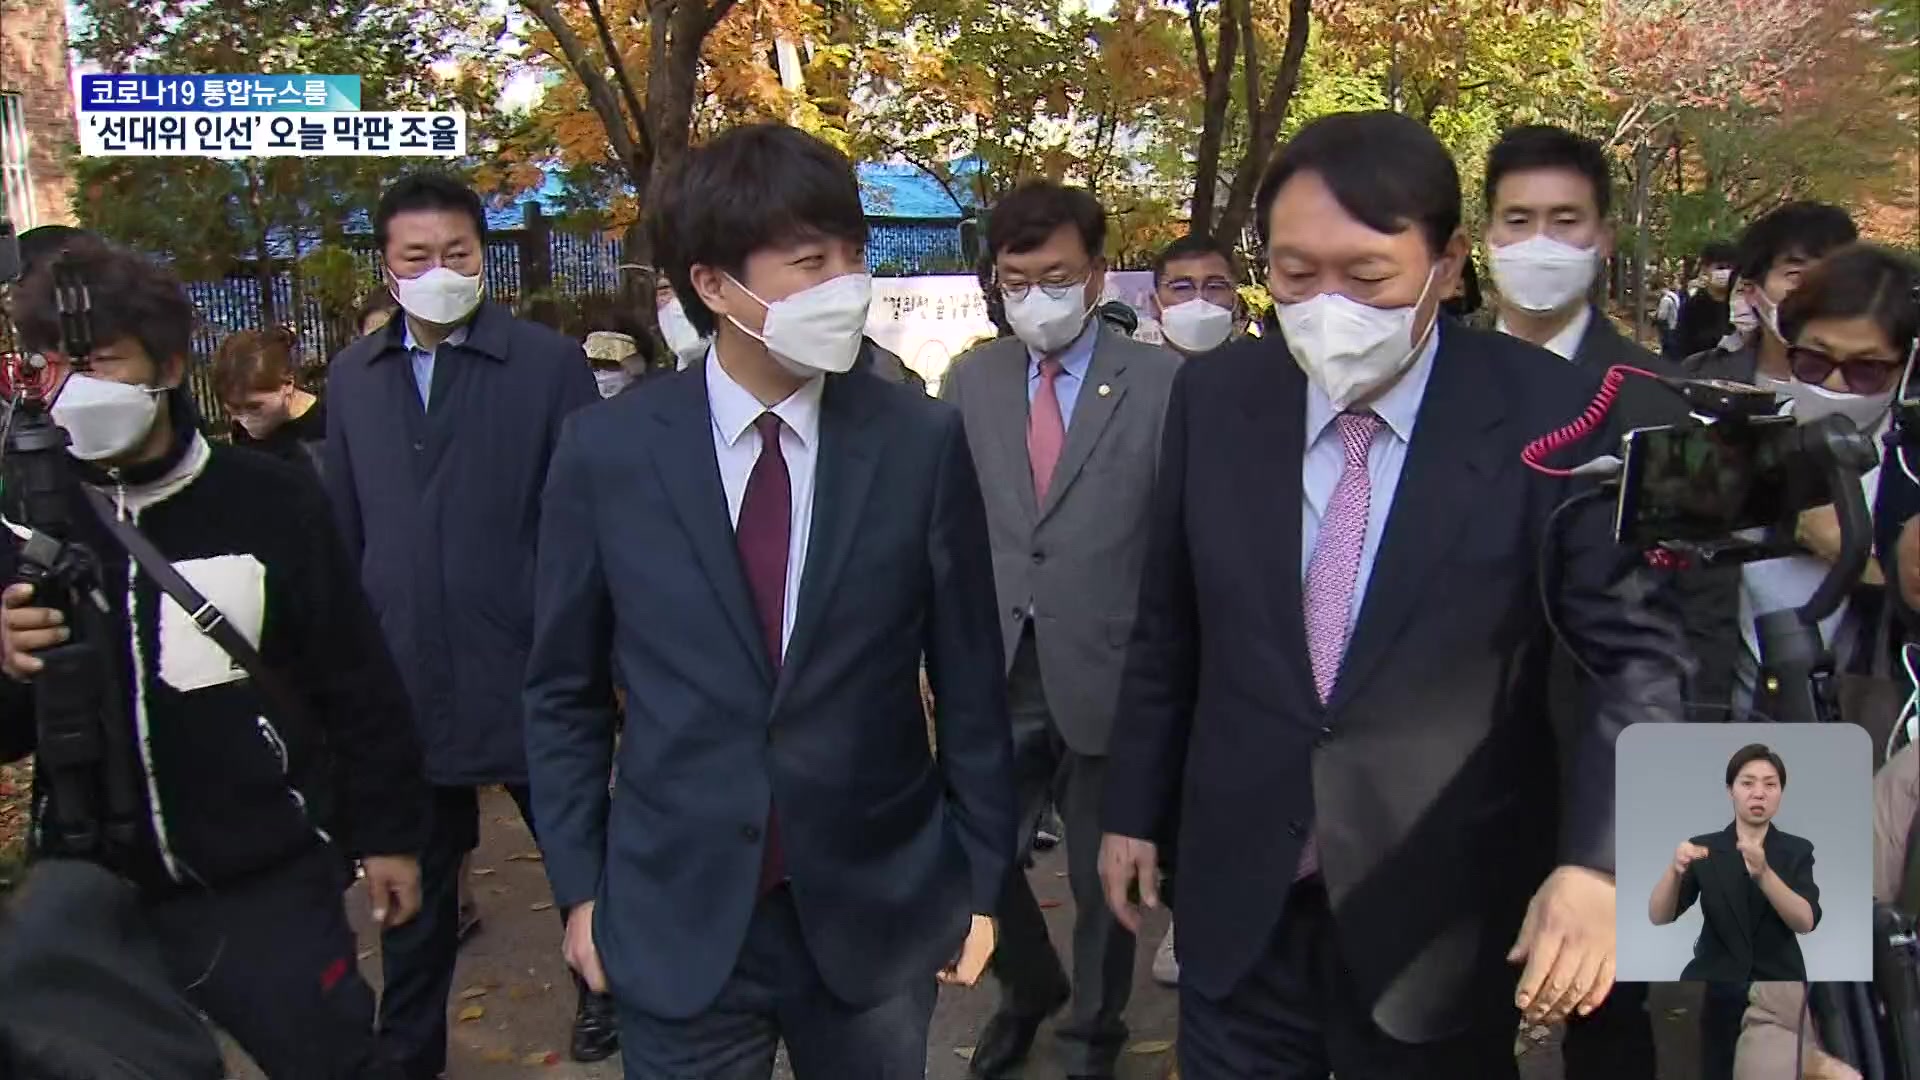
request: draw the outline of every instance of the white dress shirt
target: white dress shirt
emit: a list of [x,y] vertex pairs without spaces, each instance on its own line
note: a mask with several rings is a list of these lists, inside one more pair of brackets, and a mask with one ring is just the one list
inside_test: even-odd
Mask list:
[[[792,632],[810,535],[820,430],[820,409],[825,379],[815,377],[770,410],[782,419],[781,448],[790,475],[791,519],[782,633],[783,655]],[[727,374],[716,355],[710,350],[705,368],[713,440],[732,524],[737,528],[748,480],[763,448],[753,424],[768,408]]]
[[[1593,306],[1584,303],[1566,326],[1544,343],[1543,347],[1569,361],[1573,360],[1593,318]],[[1516,336],[1503,318],[1496,320],[1496,329],[1511,336]]]

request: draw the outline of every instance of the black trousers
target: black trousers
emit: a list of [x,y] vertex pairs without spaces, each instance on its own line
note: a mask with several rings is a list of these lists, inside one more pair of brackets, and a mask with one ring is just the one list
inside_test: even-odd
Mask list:
[[1647,983],[1617,983],[1601,1007],[1585,1017],[1573,1016],[1567,1022],[1561,1051],[1566,1080],[1656,1080],[1657,1062],[1651,1018],[1647,1010]]
[[1222,1000],[1207,999],[1183,984],[1180,990],[1178,1057],[1182,1080],[1327,1080],[1331,1074],[1346,1080],[1517,1080],[1514,1044],[1519,1013],[1489,1001],[1486,1024],[1443,1042],[1416,1044],[1400,1042],[1379,1029],[1348,978],[1348,967],[1337,943],[1326,891],[1316,877],[1294,885],[1284,914],[1263,956],[1245,980]]
[[[1123,1014],[1131,993],[1135,948],[1134,936],[1119,925],[1106,904],[1098,873],[1101,797],[1106,758],[1077,754],[1066,745],[1046,703],[1031,623],[1018,647],[1009,678],[1017,793],[1023,821],[1029,824],[1018,851],[1031,851],[1031,827],[1050,801],[1058,808],[1065,824],[1069,882],[1076,906],[1072,943],[1071,1011],[1056,1030],[1062,1066],[1072,1076],[1111,1076],[1128,1033]],[[1049,937],[1043,913],[1022,867],[1016,866],[1005,885],[997,910],[999,940],[990,968],[1002,987],[1001,1012],[1032,1018],[1050,1012],[1071,983]]]
[[347,885],[339,858],[330,847],[316,846],[312,852],[281,868],[212,891],[192,890],[149,902],[146,912],[172,977],[189,1000],[229,1033],[272,1080],[317,1080],[398,1079],[400,1073],[384,1059],[374,1033],[374,994],[358,972],[356,941],[345,915],[343,894]]
[[770,1080],[777,1048],[784,1041],[795,1080],[895,1080],[926,1074],[929,1032],[938,987],[931,971],[922,983],[862,1009],[839,1002],[825,986],[807,948],[789,890],[783,886],[768,893],[756,907],[740,957],[716,1001],[691,1019],[656,1018],[624,1003],[619,1004],[624,1075],[629,1080]]
[[[478,794],[474,788],[435,788],[429,839],[421,855],[421,912],[408,924],[382,932],[384,986],[380,1006],[379,1030],[391,1051],[403,1064],[407,1078],[430,1080],[446,1070],[448,1039],[448,1007],[458,950],[458,891],[460,863],[477,846],[479,837]],[[523,785],[506,786],[529,829],[537,837],[529,789]]]
[[1710,982],[1703,985],[1704,992],[1700,1020],[1701,1080],[1732,1080],[1738,1039],[1749,998],[1749,984]]

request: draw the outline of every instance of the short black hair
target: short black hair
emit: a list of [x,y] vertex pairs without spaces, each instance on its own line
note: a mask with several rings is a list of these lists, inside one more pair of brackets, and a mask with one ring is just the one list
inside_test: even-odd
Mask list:
[[1814,202],[1795,202],[1781,206],[1751,223],[1743,232],[1738,243],[1737,272],[1743,280],[1761,282],[1780,258],[1795,255],[1809,259],[1817,259],[1834,249],[1850,244],[1858,239],[1858,230],[1846,211],[1836,206]]
[[716,320],[692,286],[691,268],[698,263],[739,276],[749,255],[766,248],[818,237],[830,237],[864,245],[870,235],[853,166],[842,152],[803,130],[776,122],[736,126],[691,151],[676,172],[667,179],[647,221],[656,265],[667,273],[690,323],[703,335],[713,334]]
[[1161,284],[1167,267],[1171,262],[1188,259],[1216,256],[1224,260],[1227,266],[1229,276],[1237,281],[1239,274],[1238,262],[1233,251],[1210,234],[1202,232],[1188,233],[1170,244],[1155,258],[1152,266],[1153,282],[1156,288]]
[[1765,761],[1771,764],[1776,771],[1782,790],[1787,786],[1787,772],[1783,761],[1779,755],[1764,744],[1755,743],[1744,746],[1731,757],[1728,763],[1725,776],[1725,785],[1731,788],[1741,770],[1747,765],[1757,761]]
[[1700,250],[1699,263],[1703,266],[1725,265],[1731,267],[1738,261],[1738,248],[1734,243],[1723,240],[1716,240],[1705,243]]
[[1484,183],[1485,207],[1491,211],[1499,181],[1514,173],[1548,170],[1562,170],[1581,174],[1590,184],[1599,216],[1605,220],[1611,209],[1611,178],[1610,165],[1603,149],[1597,141],[1554,125],[1524,125],[1507,130],[1489,152]]
[[1281,188],[1299,172],[1319,175],[1346,213],[1377,232],[1395,234],[1418,226],[1434,255],[1444,249],[1460,226],[1462,208],[1459,173],[1448,150],[1423,123],[1398,113],[1380,110],[1331,114],[1308,123],[1285,145],[1261,182],[1256,196],[1257,232],[1265,248],[1271,208]]
[[129,338],[138,341],[157,366],[190,355],[195,312],[186,290],[174,273],[143,255],[91,236],[73,239],[59,254],[40,265],[20,283],[13,299],[13,313],[23,349],[34,352],[57,351],[62,347],[60,315],[54,293],[54,271],[69,273],[86,283],[90,298],[93,344],[102,345]]
[[1100,318],[1128,336],[1134,335],[1138,328],[1138,314],[1126,301],[1116,299],[1097,305],[1096,312]]
[[24,279],[39,264],[56,255],[72,242],[85,237],[98,238],[94,233],[70,226],[57,224],[35,227],[17,235],[20,277]]
[[477,236],[483,243],[487,235],[486,217],[481,199],[469,186],[449,174],[431,170],[407,174],[385,188],[372,218],[376,249],[384,255],[388,241],[388,230],[391,220],[400,213],[418,211],[448,211],[465,212],[473,221]]
[[1911,262],[1892,252],[1869,244],[1855,244],[1836,250],[1825,257],[1781,304],[1778,314],[1782,337],[1791,344],[1808,322],[1818,319],[1867,317],[1882,329],[1900,357],[1904,359],[1920,330],[1920,273]]
[[1457,319],[1463,320],[1480,311],[1484,302],[1484,297],[1480,287],[1474,259],[1470,257],[1464,260],[1461,279],[1461,295],[1457,298],[1442,301],[1441,310]]
[[1106,211],[1095,196],[1083,189],[1041,180],[1031,180],[1017,186],[992,206],[987,219],[987,249],[995,258],[1006,253],[1020,254],[1040,246],[1062,226],[1071,225],[1078,234],[1088,255],[1096,259],[1103,257],[1107,226]]

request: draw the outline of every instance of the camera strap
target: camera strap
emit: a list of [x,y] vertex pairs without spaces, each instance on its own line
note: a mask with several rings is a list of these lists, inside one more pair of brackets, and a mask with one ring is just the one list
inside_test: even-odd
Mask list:
[[223,613],[192,585],[135,525],[121,519],[110,500],[96,489],[81,486],[93,510],[137,565],[189,616],[199,631],[215,643],[247,674],[275,710],[287,721],[304,721],[306,709],[286,685],[267,665],[252,644],[227,620]]

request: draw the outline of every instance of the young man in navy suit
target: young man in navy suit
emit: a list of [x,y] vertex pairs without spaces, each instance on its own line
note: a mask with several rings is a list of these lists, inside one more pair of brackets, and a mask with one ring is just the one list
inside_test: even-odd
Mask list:
[[[526,694],[529,756],[545,857],[558,903],[569,908],[568,962],[618,1001],[627,1075],[765,1080],[782,1040],[800,1079],[921,1076],[938,980],[971,985],[994,950],[993,906],[1013,860],[1015,817],[1004,666],[982,499],[957,410],[857,369],[870,292],[864,254],[867,230],[851,165],[840,153],[792,127],[759,125],[731,130],[693,153],[653,211],[654,250],[697,332],[714,338],[707,357],[577,415],[560,436],[543,503],[533,651]],[[923,655],[937,706],[931,750],[919,684]],[[615,769],[615,679],[628,695]]]

